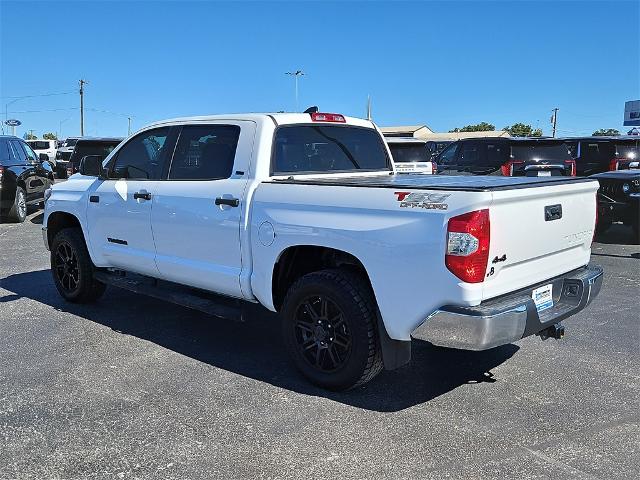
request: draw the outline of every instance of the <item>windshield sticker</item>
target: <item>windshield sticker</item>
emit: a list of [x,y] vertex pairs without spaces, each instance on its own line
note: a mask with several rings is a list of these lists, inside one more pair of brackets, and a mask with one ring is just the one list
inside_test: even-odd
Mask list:
[[406,192],[393,192],[396,196],[401,208],[417,208],[441,210],[448,210],[448,204],[443,202],[452,194],[428,193]]

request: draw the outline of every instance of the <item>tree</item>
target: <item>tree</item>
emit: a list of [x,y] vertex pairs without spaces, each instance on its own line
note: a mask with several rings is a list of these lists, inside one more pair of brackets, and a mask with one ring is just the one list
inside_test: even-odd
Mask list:
[[507,131],[511,136],[518,137],[538,137],[542,136],[542,130],[537,128],[538,129],[533,129],[531,125],[520,123],[516,123],[512,125],[504,127],[503,130]]
[[33,140],[37,139],[37,136],[29,132],[27,132],[23,135],[23,139],[26,140]]
[[485,122],[481,122],[478,124],[472,125],[468,125],[461,128],[455,128],[448,133],[460,132],[464,132],[487,131],[495,131],[495,125]]
[[57,135],[51,132],[49,132],[43,134],[43,139],[50,140],[58,140]]
[[593,132],[592,136],[616,136],[620,135],[620,133],[617,129],[609,128],[607,129],[600,129]]

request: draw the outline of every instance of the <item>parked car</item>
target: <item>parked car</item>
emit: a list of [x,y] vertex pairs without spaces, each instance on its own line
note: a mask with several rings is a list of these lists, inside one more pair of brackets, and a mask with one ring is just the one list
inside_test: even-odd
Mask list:
[[53,170],[46,154],[37,155],[31,147],[18,137],[3,135],[0,138],[0,218],[13,222],[23,222],[27,215],[28,207],[40,204],[44,199],[44,193],[53,183]]
[[592,177],[598,180],[600,185],[598,192],[598,209],[599,217],[597,233],[602,234],[615,222],[620,222],[632,229],[634,237],[636,243],[640,243],[640,170],[621,170],[597,174]]
[[[577,176],[590,176],[595,174],[622,168],[629,168],[625,158],[627,154],[634,150],[637,152],[637,137],[618,136],[606,137],[586,137],[564,138],[576,163]],[[635,144],[636,148],[632,148]]]
[[479,138],[477,139],[462,139],[452,143],[437,156],[438,173],[449,175],[491,175],[514,176],[576,176],[576,164],[570,155],[568,145],[563,140],[544,138]]
[[47,155],[49,161],[55,170],[56,163],[57,145],[57,140],[38,139],[36,140],[27,140],[26,142],[34,151],[38,155],[42,153]]
[[390,149],[397,173],[414,173],[429,174],[438,173],[434,162],[431,161],[431,155],[426,146],[426,141],[411,137],[386,137],[385,139]]
[[57,163],[56,168],[56,175],[60,178],[66,178],[67,174],[67,164],[69,160],[77,142],[80,137],[69,137],[64,140],[62,144],[57,150],[56,159]]
[[623,170],[631,168],[640,168],[640,136],[626,136],[615,138],[613,141],[615,148],[615,156],[610,165],[609,170]]
[[364,384],[384,368],[394,369],[410,361],[412,335],[446,347],[483,351],[533,334],[560,339],[564,329],[558,322],[586,307],[599,292],[603,270],[588,263],[595,225],[597,181],[566,177],[528,178],[468,178],[427,175],[397,175],[387,147],[378,129],[369,121],[328,113],[311,113],[222,115],[176,119],[152,124],[120,144],[104,161],[87,156],[80,173],[48,191],[43,224],[44,245],[50,250],[52,277],[61,296],[70,302],[87,303],[97,300],[109,284],[225,317],[241,315],[242,301],[255,302],[281,314],[285,344],[297,368],[313,383],[338,391]]
[[452,140],[443,140],[439,141],[427,140],[426,143],[427,150],[429,151],[431,159],[435,159],[440,152],[454,141]]
[[99,156],[103,159],[107,157],[110,152],[123,140],[123,138],[103,137],[81,137],[76,143],[73,151],[66,165],[67,171],[67,176],[71,175],[77,172],[81,161],[85,156]]

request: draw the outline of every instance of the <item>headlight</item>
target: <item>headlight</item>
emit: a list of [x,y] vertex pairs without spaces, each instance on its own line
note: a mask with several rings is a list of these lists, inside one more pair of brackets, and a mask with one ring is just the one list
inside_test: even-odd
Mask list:
[[52,193],[52,190],[53,189],[49,188],[45,190],[44,194],[44,198],[45,204],[47,201],[50,197]]
[[628,183],[624,183],[622,187],[622,189],[625,194],[629,192],[630,187]]

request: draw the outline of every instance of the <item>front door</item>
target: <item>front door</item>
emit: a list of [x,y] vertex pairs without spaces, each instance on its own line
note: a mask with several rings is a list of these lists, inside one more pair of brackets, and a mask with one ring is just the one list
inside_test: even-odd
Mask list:
[[163,127],[145,131],[131,139],[119,149],[109,163],[108,180],[97,180],[88,197],[87,215],[90,244],[95,262],[100,266],[108,266],[151,276],[159,276],[155,261],[155,248],[151,225],[152,200],[164,175],[165,159],[169,156],[171,149],[170,127]]
[[244,191],[247,185],[256,123],[245,121],[221,122],[184,126],[180,132],[166,182],[159,183],[153,198],[152,223],[156,249],[156,262],[161,275],[164,279],[231,296],[241,298],[240,275],[242,266],[241,247],[241,224],[244,217]]

